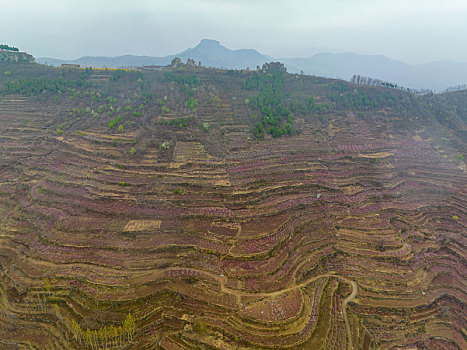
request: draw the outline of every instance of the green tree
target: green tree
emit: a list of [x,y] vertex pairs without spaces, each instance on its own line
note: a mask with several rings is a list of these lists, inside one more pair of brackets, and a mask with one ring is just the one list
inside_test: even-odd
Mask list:
[[136,324],[133,316],[129,313],[123,324],[123,328],[125,333],[127,335],[129,342],[132,338],[136,328]]
[[[242,82],[242,88],[245,90],[257,90],[258,94],[251,99],[248,104],[252,108],[260,109],[262,116],[262,121],[256,124],[254,132],[257,137],[262,139],[265,130],[274,137],[278,137],[283,135],[292,133],[291,124],[293,121],[293,117],[290,111],[289,107],[286,103],[284,93],[284,81],[283,72],[279,71],[273,71],[267,74],[255,72]],[[258,126],[262,123],[262,127]]]
[[9,45],[4,44],[0,44],[0,49],[5,50],[13,51],[18,52],[19,50],[18,48],[9,46]]

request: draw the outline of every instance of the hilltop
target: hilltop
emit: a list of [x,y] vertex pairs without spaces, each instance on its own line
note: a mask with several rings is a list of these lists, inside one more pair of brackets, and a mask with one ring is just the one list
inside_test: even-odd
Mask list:
[[[466,348],[465,246],[467,185],[465,154],[467,147],[467,91],[421,95],[388,87],[356,85],[345,81],[288,73],[280,63],[269,63],[259,71],[210,69],[179,63],[152,71],[105,69],[70,69],[21,64],[0,64],[0,220],[3,234],[0,243],[0,344],[6,348],[23,344],[48,349],[384,349],[411,348],[447,349]],[[215,53],[219,45],[207,43]]]
[[31,55],[25,52],[20,52],[18,48],[9,46],[10,45],[4,44],[0,44],[0,63],[34,63],[35,61],[34,57]]

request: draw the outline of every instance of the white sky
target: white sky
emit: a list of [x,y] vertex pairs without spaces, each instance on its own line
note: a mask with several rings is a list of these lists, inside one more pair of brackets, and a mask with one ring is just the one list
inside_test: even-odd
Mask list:
[[318,52],[328,51],[379,54],[412,63],[446,60],[467,62],[467,0],[91,0],[0,0],[0,42],[16,46],[38,57],[75,58],[85,55],[101,55],[110,56],[129,54],[160,56],[177,53],[189,47],[193,47],[203,38],[216,39],[229,48],[252,48],[274,57],[306,57]]

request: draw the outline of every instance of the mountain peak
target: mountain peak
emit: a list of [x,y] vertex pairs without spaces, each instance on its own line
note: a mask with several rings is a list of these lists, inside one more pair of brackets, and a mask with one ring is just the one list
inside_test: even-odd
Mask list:
[[202,39],[198,45],[197,44],[196,48],[204,47],[202,48],[207,48],[220,47],[221,45],[219,41],[210,39]]

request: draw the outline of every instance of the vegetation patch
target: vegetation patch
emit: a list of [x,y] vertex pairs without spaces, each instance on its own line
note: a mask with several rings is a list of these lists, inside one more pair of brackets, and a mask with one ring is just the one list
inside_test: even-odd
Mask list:
[[278,137],[287,134],[292,135],[292,127],[293,117],[284,96],[284,76],[282,71],[274,71],[269,73],[255,72],[249,77],[243,81],[242,88],[245,90],[253,90],[258,91],[258,94],[249,100],[249,106],[260,111],[263,119],[256,124],[254,132],[256,137],[260,138],[264,138],[265,131],[274,137]]

